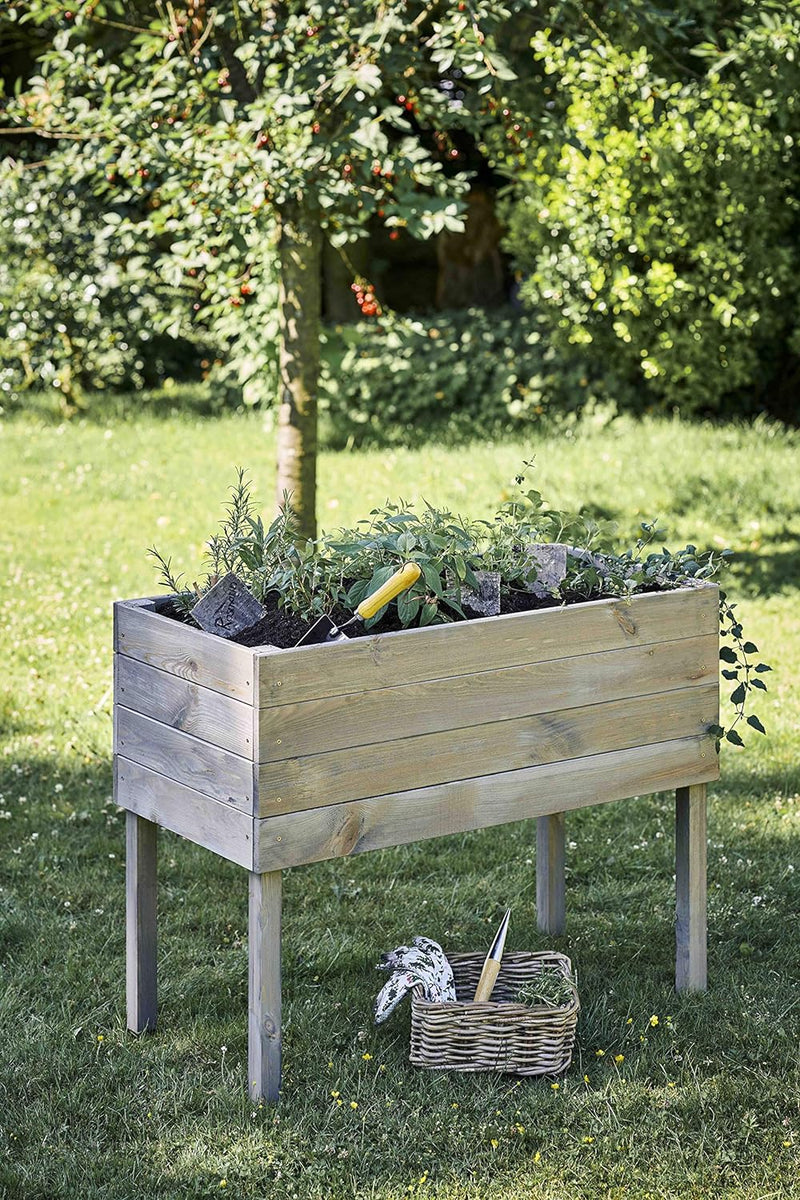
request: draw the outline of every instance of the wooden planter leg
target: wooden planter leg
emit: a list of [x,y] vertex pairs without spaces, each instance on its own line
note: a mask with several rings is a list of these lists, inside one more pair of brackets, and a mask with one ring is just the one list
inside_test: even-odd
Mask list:
[[263,1099],[273,1104],[278,1102],[281,1073],[281,870],[264,873],[251,872],[249,878],[249,997],[248,1064],[249,1096],[254,1101]]
[[676,789],[676,881],[677,903],[676,940],[676,987],[678,991],[705,990],[707,985],[707,869],[706,784]]
[[137,1033],[155,1029],[157,1017],[156,906],[157,884],[157,825],[129,811],[126,814],[126,968],[127,1024],[129,1029]]
[[565,819],[563,812],[537,818],[537,849],[536,864],[537,886],[536,894],[537,922],[539,930],[556,935],[564,934],[565,928]]

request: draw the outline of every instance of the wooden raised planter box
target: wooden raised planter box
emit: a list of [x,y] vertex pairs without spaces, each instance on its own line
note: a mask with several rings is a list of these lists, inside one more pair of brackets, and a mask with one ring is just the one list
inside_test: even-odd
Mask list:
[[705,987],[705,783],[718,777],[718,757],[706,729],[718,721],[718,588],[709,584],[622,601],[605,600],[291,650],[242,647],[166,618],[159,599],[122,601],[115,605],[114,757],[116,802],[127,810],[128,1025],[139,1032],[156,1021],[155,943],[156,831],[160,824],[246,868],[250,875],[249,1083],[251,1096],[277,1099],[280,1074],[280,871],[288,867],[537,816],[537,917],[540,928],[558,934],[564,925],[564,812],[584,806],[677,788],[677,986]]

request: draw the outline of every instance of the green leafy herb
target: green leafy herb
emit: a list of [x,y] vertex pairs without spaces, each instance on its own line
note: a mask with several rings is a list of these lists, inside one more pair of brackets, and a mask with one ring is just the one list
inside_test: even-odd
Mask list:
[[[558,543],[566,547],[567,569],[563,581],[552,589],[553,600],[564,602],[619,597],[696,585],[715,579],[727,564],[731,551],[701,551],[692,544],[677,551],[651,548],[664,538],[656,520],[642,522],[635,543],[624,551],[614,546],[614,524],[548,508],[538,490],[525,487],[525,475],[517,476],[518,493],[500,506],[493,519],[472,521],[423,501],[420,510],[404,499],[379,506],[353,528],[341,528],[312,541],[302,537],[286,495],[278,515],[267,527],[255,509],[246,472],[239,468],[218,532],[208,540],[204,579],[188,588],[172,572],[171,561],[154,548],[148,551],[157,563],[161,584],[173,593],[175,604],[185,616],[224,572],[233,571],[261,602],[271,595],[288,611],[309,621],[338,607],[352,610],[409,559],[421,567],[420,579],[395,602],[401,627],[424,626],[465,619],[462,588],[477,588],[476,571],[498,571],[502,598],[528,587],[532,574],[530,546]],[[735,606],[720,592],[722,678],[732,683],[731,700],[736,714],[729,728],[714,724],[707,731],[719,748],[722,740],[741,747],[743,726],[764,734],[764,725],[750,709],[755,693],[768,690],[763,675],[772,669],[756,658],[758,647],[745,637]],[[379,625],[387,612],[386,606],[366,622],[367,629]]]
[[550,1008],[564,1008],[572,1004],[575,998],[576,978],[572,975],[568,975],[556,967],[545,967],[533,979],[521,986],[516,995],[517,1002],[531,1006],[546,1006]]

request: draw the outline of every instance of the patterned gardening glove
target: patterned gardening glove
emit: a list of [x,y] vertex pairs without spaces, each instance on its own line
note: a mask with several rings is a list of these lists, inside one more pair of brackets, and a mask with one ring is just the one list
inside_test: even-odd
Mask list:
[[411,946],[401,946],[384,955],[376,968],[393,972],[390,978],[381,990],[374,1004],[374,1019],[376,1024],[381,1023],[393,1012],[405,994],[417,985],[422,985],[425,1000],[436,1002],[456,1001],[456,994],[452,969],[440,945],[431,939],[416,936]]

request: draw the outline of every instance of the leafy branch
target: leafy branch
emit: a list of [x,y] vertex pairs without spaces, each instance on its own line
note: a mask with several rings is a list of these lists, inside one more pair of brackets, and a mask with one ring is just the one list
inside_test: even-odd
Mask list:
[[156,561],[160,585],[173,594],[173,603],[184,616],[188,616],[193,606],[200,597],[187,588],[181,583],[184,578],[183,572],[174,576],[171,566],[172,558],[165,558],[154,545],[147,550],[147,555]]
[[751,641],[745,640],[741,623],[735,613],[736,605],[729,602],[725,592],[720,591],[720,616],[721,636],[731,642],[720,649],[720,660],[727,665],[722,670],[722,676],[734,684],[730,697],[736,715],[731,725],[726,728],[720,725],[710,726],[709,733],[715,737],[718,750],[723,738],[733,745],[741,746],[745,744],[737,727],[743,723],[762,734],[767,733],[756,713],[747,714],[746,709],[754,691],[766,692],[768,688],[762,676],[772,669],[767,663],[755,660],[753,656],[759,653],[757,645]]

